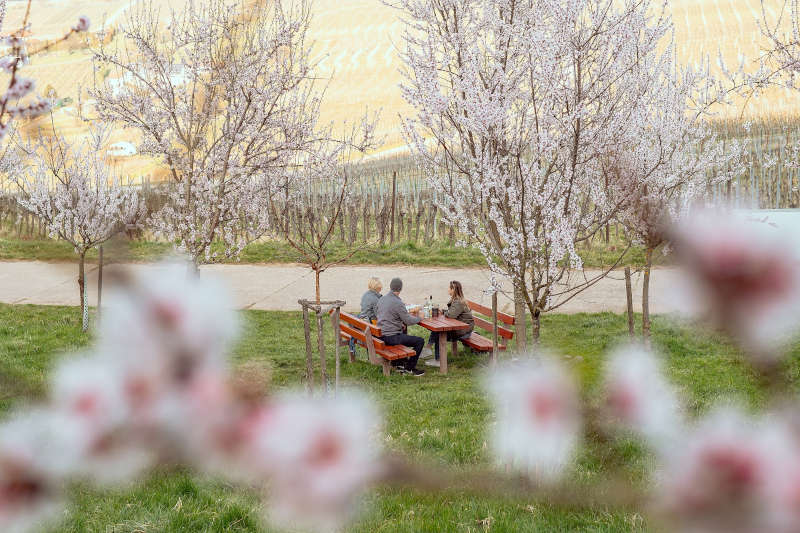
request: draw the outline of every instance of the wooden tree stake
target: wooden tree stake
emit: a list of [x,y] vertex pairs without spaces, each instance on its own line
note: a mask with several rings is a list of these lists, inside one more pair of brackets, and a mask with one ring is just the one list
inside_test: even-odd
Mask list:
[[497,292],[495,291],[492,295],[492,310],[493,332],[493,345],[491,359],[491,364],[496,366],[498,354],[498,327],[497,304]]
[[308,308],[303,306],[304,331],[306,344],[306,372],[307,388],[310,396],[312,395],[314,390],[313,378],[313,363],[310,332],[310,324]]

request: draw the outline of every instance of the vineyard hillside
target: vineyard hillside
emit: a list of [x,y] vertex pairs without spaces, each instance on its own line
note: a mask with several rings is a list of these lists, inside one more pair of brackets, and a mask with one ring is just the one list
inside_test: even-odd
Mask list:
[[[382,111],[378,131],[386,138],[379,154],[402,152],[403,141],[398,118],[410,111],[402,99],[398,85],[401,79],[399,53],[402,43],[403,25],[398,12],[376,0],[315,0],[312,26],[313,56],[319,62],[318,73],[328,81],[323,116],[324,121],[356,120],[366,109]],[[762,43],[756,22],[761,12],[760,0],[670,0],[669,5],[675,24],[675,44],[680,61],[693,64],[709,54],[716,69],[717,49],[729,64],[737,66],[741,57],[757,57]],[[104,72],[94,72],[85,41],[79,40],[37,57],[26,72],[39,80],[39,91],[52,91],[59,103],[55,116],[56,126],[69,135],[82,135],[86,126],[77,118],[79,90],[90,86],[95,76],[105,76]],[[36,38],[47,39],[58,37],[81,14],[86,14],[92,19],[95,32],[104,24],[111,29],[123,21],[132,0],[34,0],[30,26]],[[785,90],[772,90],[748,106],[743,113],[744,117],[793,116],[800,108],[800,102]],[[158,165],[134,155],[123,155],[114,158],[123,174],[159,176]],[[8,31],[22,20],[25,1],[11,0],[4,30]],[[158,1],[163,18],[169,17],[169,8],[181,5],[182,0]],[[768,0],[767,16],[774,19],[784,0]],[[113,142],[136,142],[133,132],[117,132]],[[738,117],[741,108],[719,110],[722,118]],[[49,127],[50,118],[40,120],[28,128]],[[84,109],[92,106],[83,97]]]

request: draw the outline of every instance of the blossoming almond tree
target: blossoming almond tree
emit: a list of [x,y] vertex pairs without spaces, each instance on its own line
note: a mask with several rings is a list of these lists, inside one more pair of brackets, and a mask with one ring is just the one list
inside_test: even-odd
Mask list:
[[705,199],[711,186],[728,181],[744,170],[744,142],[737,139],[724,143],[719,140],[707,121],[713,105],[724,101],[727,95],[708,74],[707,68],[696,69],[676,67],[674,53],[670,50],[661,57],[661,62],[654,70],[648,104],[640,109],[640,118],[629,126],[635,134],[626,144],[602,159],[600,168],[607,195],[621,202],[615,217],[625,228],[628,237],[632,242],[645,248],[645,260],[642,290],[642,333],[646,340],[650,334],[649,286],[653,255],[668,239],[666,228],[688,212],[689,208]]
[[91,90],[100,116],[139,132],[142,137],[140,152],[164,163],[170,172],[169,202],[152,217],[156,232],[173,242],[191,257],[195,266],[221,257],[213,246],[220,242],[223,257],[236,257],[245,245],[264,234],[268,227],[268,200],[274,180],[293,164],[297,156],[326,134],[317,128],[321,96],[314,87],[306,37],[310,16],[307,2],[257,2],[248,4],[219,0],[188,3],[182,11],[173,12],[167,25],[154,2],[145,2],[134,8],[120,31],[124,46],[115,50],[102,46],[95,51],[95,60],[116,72]]
[[144,218],[145,205],[135,189],[122,185],[103,159],[103,150],[110,131],[108,126],[90,129],[90,140],[83,144],[71,143],[60,136],[41,136],[37,142],[18,145],[29,159],[27,168],[22,164],[10,176],[22,192],[17,200],[20,206],[45,222],[51,237],[65,240],[72,245],[79,258],[78,281],[82,311],[82,325],[84,332],[88,327],[88,299],[85,272],[85,259],[88,251],[112,238],[124,229],[138,226]]
[[576,246],[596,233],[628,199],[623,195],[607,195],[600,164],[603,154],[636,145],[637,124],[652,105],[665,105],[658,98],[659,78],[670,65],[661,49],[672,23],[653,1],[575,0],[564,2],[530,2],[515,0],[399,0],[391,4],[403,9],[407,18],[404,97],[417,113],[404,124],[411,150],[421,161],[436,192],[446,222],[455,226],[481,250],[493,272],[512,281],[520,303],[524,303],[534,318],[534,336],[538,336],[539,314],[558,307],[603,277],[608,271],[568,284],[572,269],[581,269],[582,262]]

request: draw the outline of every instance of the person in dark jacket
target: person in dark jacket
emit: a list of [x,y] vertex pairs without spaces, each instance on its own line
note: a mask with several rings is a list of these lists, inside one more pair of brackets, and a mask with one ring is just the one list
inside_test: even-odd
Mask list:
[[423,370],[415,368],[425,341],[422,337],[407,335],[406,330],[409,325],[418,324],[422,319],[409,313],[405,305],[398,295],[402,289],[402,281],[398,278],[393,278],[390,283],[390,292],[381,297],[377,305],[377,312],[378,326],[381,330],[382,335],[381,339],[388,345],[403,345],[415,349],[415,355],[406,359],[405,363],[399,362],[395,365],[399,372],[420,376],[426,374]]
[[[455,319],[468,324],[467,328],[447,332],[447,341],[457,341],[470,335],[474,328],[474,319],[470,309],[464,297],[462,285],[459,281],[451,281],[448,290],[450,298],[445,316]],[[438,367],[440,355],[439,350],[439,332],[432,332],[428,342],[428,346],[423,353],[423,359],[426,355],[430,357],[431,352],[436,359],[426,361],[426,365]],[[433,351],[429,348],[433,344]]]

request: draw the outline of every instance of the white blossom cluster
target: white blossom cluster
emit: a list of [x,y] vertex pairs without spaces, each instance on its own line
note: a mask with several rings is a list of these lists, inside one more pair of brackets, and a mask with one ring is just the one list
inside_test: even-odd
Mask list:
[[[673,531],[700,531],[704,532],[747,531],[790,532],[800,528],[800,507],[796,496],[800,487],[797,466],[800,459],[800,438],[791,412],[768,413],[757,418],[738,407],[721,405],[693,423],[688,420],[677,390],[663,377],[659,358],[646,348],[635,345],[621,348],[610,355],[605,372],[605,398],[598,415],[610,430],[625,430],[641,437],[653,450],[656,462],[651,485],[637,489],[649,491],[650,516],[665,519]],[[583,433],[581,404],[568,368],[554,358],[539,356],[533,359],[501,366],[488,382],[497,412],[491,438],[497,462],[522,472],[541,482],[552,483],[565,478],[574,462]]]
[[93,142],[70,143],[61,137],[43,140],[31,146],[26,158],[14,171],[12,177],[17,183],[22,193],[18,198],[19,206],[45,221],[50,237],[61,239],[71,244],[78,255],[83,255],[90,249],[108,240],[125,227],[140,224],[144,215],[144,207],[135,188],[122,185],[102,157],[102,147]]

